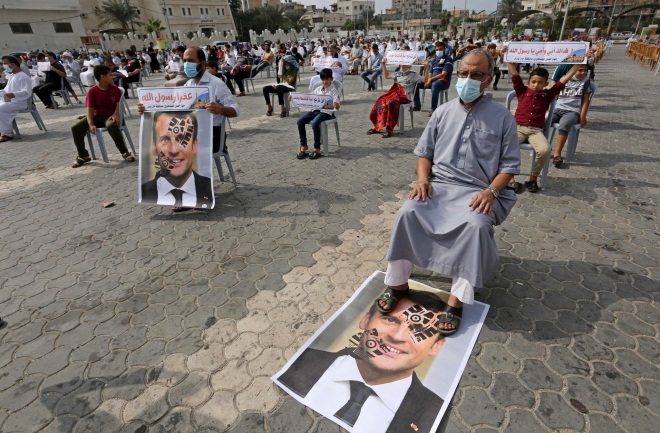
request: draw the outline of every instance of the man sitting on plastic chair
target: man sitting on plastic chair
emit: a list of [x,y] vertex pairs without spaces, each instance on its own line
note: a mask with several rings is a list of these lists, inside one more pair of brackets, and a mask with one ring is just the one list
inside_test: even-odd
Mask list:
[[107,129],[122,157],[128,162],[134,162],[135,158],[128,150],[123,138],[120,127],[120,117],[119,113],[121,101],[121,93],[119,88],[113,84],[113,76],[109,68],[104,65],[94,67],[94,76],[98,83],[89,89],[86,100],[87,115],[72,126],[71,130],[78,155],[72,165],[73,168],[78,168],[91,160],[84,139],[87,133],[95,133],[97,127],[103,127]]
[[11,73],[8,82],[0,96],[0,142],[5,142],[13,139],[13,128],[12,126],[18,112],[26,109],[31,97],[32,87],[32,83],[30,77],[20,70],[20,62],[15,56],[3,56],[2,61],[4,69]]
[[[303,159],[309,157],[309,159],[317,159],[323,156],[321,152],[321,133],[320,126],[322,122],[329,120],[333,118],[336,110],[340,108],[339,99],[339,92],[333,84],[333,74],[331,69],[326,68],[321,70],[320,75],[323,85],[317,87],[313,90],[313,94],[326,96],[333,101],[325,105],[322,109],[313,110],[301,116],[297,122],[300,140],[300,151],[297,156],[297,159]],[[307,153],[308,148],[305,127],[307,123],[311,124],[314,138],[314,152]]]

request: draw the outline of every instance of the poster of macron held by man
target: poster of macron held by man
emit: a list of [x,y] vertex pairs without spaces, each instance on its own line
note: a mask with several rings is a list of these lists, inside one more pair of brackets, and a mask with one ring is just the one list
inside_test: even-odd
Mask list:
[[139,102],[144,105],[145,111],[141,118],[140,134],[138,202],[142,204],[191,208],[212,209],[215,204],[212,179],[212,115],[204,108],[209,99],[209,89],[205,87],[185,87],[171,88],[138,88]]

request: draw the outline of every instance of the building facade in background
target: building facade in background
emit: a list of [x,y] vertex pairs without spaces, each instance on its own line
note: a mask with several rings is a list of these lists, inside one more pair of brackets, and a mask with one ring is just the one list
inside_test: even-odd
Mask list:
[[363,16],[364,12],[375,11],[375,0],[338,0],[336,4],[336,12],[345,15],[350,18],[353,22]]
[[[236,29],[228,0],[128,0],[130,4],[136,7],[139,13],[139,21],[146,22],[151,18],[160,20],[165,29],[160,32],[161,38],[168,39],[173,39],[179,30],[185,35],[191,32],[201,32],[208,34],[214,30],[226,33],[230,31],[235,33]],[[102,6],[103,0],[78,0],[83,14],[83,22],[87,36],[98,36],[100,30],[106,30],[118,26],[102,26],[99,12]],[[141,28],[135,28],[135,34],[142,35],[147,33]]]
[[54,51],[76,48],[81,46],[81,36],[86,35],[81,15],[79,0],[2,0],[0,7],[0,52],[5,53],[43,49]]

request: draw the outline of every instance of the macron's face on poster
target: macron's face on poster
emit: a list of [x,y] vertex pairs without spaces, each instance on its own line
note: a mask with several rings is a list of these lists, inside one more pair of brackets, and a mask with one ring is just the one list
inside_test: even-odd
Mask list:
[[192,169],[198,146],[197,133],[195,129],[195,123],[189,115],[182,113],[181,117],[168,114],[163,114],[158,117],[154,128],[155,132],[154,136],[155,140],[152,147],[152,152],[157,159],[161,175],[173,185],[179,187],[186,182],[192,173]]
[[[368,312],[361,320],[359,326],[364,332],[359,345],[360,360],[364,363],[366,368],[382,378],[380,382],[385,383],[407,377],[430,356],[435,356],[440,350],[446,340],[436,334],[427,338],[421,334],[430,327],[437,327],[438,314],[419,306],[405,297],[399,301],[395,309],[386,316],[377,311],[370,317]],[[418,323],[416,318],[422,318]]]

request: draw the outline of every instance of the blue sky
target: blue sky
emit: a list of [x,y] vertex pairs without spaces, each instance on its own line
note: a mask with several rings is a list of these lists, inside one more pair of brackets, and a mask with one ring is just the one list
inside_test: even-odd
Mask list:
[[[467,7],[470,11],[473,9],[477,11],[485,10],[489,12],[495,10],[497,2],[497,0],[467,0]],[[293,0],[299,3],[310,5],[314,4],[318,7],[322,8],[323,6],[327,6],[336,2],[335,0]],[[464,9],[465,0],[445,0],[443,7],[446,9],[452,9],[456,6],[456,9]],[[376,13],[378,14],[382,10],[383,12],[392,5],[392,0],[376,0]]]

